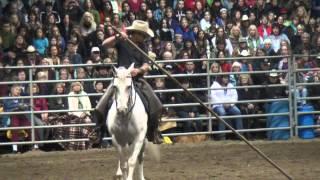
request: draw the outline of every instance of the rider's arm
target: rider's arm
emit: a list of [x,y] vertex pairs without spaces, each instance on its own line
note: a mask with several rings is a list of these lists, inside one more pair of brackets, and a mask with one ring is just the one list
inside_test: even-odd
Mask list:
[[119,38],[125,39],[129,37],[128,36],[126,33],[122,32],[120,33],[122,34],[118,34],[118,33],[112,36],[111,36],[103,41],[102,46],[110,47],[114,47],[116,42]]

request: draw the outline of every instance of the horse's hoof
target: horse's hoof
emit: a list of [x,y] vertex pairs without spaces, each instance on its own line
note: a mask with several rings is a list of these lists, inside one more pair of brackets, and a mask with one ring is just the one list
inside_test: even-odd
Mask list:
[[122,175],[115,175],[113,179],[116,180],[123,180]]

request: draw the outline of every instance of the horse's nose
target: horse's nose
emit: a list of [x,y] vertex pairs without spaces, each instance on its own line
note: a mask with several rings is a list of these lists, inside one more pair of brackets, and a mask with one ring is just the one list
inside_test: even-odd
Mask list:
[[118,113],[126,113],[127,112],[127,108],[125,107],[120,107],[117,109]]

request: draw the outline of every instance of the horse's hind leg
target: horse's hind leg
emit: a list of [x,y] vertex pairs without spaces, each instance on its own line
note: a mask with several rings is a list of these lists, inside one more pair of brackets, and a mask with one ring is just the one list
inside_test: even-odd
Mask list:
[[146,140],[145,143],[144,143],[142,148],[138,157],[138,165],[137,169],[138,177],[139,180],[145,180],[144,175],[143,169],[144,153],[145,146]]

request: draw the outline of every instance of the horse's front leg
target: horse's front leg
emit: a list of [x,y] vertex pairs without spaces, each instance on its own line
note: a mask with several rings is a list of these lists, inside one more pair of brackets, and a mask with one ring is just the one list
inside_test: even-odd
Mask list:
[[[131,180],[133,179],[133,175],[135,167],[138,157],[138,156],[141,152],[142,148],[144,144],[145,136],[145,132],[140,132],[140,133],[135,142],[135,143],[131,144],[133,145],[132,149],[132,153],[128,160],[128,176],[127,180]],[[142,177],[144,180],[143,174]],[[140,177],[139,177],[140,179],[142,178]]]
[[147,142],[148,141],[144,140],[144,143],[138,156],[138,164],[137,168],[138,178],[140,180],[145,180],[144,175],[143,169],[144,153],[145,147]]
[[122,147],[118,144],[114,137],[112,137],[113,143],[119,154],[119,158],[118,167],[116,174],[116,179],[126,180],[125,179],[127,178],[127,174],[126,172],[127,168],[127,164],[125,156],[125,154]]

